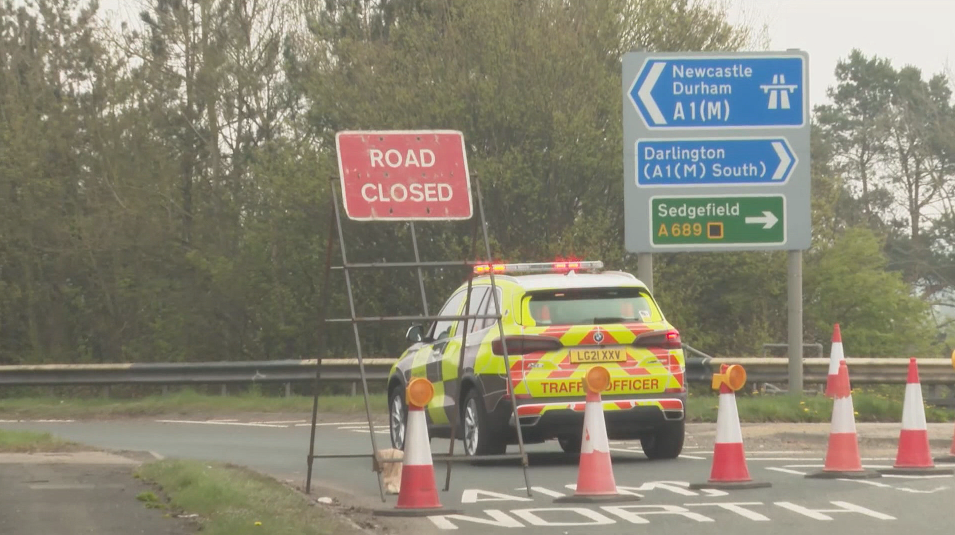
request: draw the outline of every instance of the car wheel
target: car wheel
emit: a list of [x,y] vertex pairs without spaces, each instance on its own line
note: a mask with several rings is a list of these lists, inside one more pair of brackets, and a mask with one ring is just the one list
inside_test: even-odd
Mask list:
[[405,436],[407,417],[407,408],[405,402],[403,389],[399,386],[391,390],[389,397],[389,423],[391,443],[393,448],[399,450],[403,450]]
[[563,451],[568,454],[580,454],[582,443],[582,437],[579,435],[572,435],[570,436],[564,436],[558,437],[558,443]]
[[641,440],[642,449],[649,459],[653,460],[660,459],[673,459],[678,457],[682,451],[684,443],[685,433],[685,420],[675,422],[668,422],[651,434],[644,436]]
[[467,456],[503,454],[506,449],[506,444],[500,437],[495,435],[490,427],[484,405],[477,390],[472,388],[466,396],[462,412],[464,449]]

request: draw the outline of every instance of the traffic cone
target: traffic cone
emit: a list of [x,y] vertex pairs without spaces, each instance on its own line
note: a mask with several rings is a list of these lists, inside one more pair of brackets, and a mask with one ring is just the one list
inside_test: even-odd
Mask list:
[[741,489],[770,487],[772,483],[752,481],[746,462],[736,401],[735,392],[742,388],[747,380],[745,370],[739,365],[722,365],[720,374],[714,374],[712,387],[719,390],[719,403],[716,436],[710,479],[705,483],[696,483],[689,485],[689,489]]
[[613,473],[605,420],[600,392],[604,391],[610,386],[610,374],[606,367],[594,366],[587,373],[583,380],[586,396],[583,430],[577,482],[574,495],[556,498],[555,503],[590,503],[627,502],[638,501],[640,497],[633,494],[622,494],[618,492]]
[[835,379],[830,384],[832,388],[833,404],[831,425],[827,451],[823,470],[806,475],[807,478],[823,478],[827,479],[844,478],[852,478],[856,479],[881,477],[881,473],[871,470],[866,470],[862,467],[854,416],[854,410],[847,364],[844,360],[839,362],[839,368]]
[[826,397],[834,397],[835,384],[839,373],[840,363],[845,361],[843,346],[841,336],[840,325],[836,323],[833,330],[831,351],[827,382],[825,393]]
[[911,358],[909,364],[908,375],[903,405],[902,428],[900,432],[897,456],[893,468],[880,470],[884,474],[920,475],[927,474],[950,474],[955,473],[952,469],[935,468],[931,455],[926,420],[917,363],[916,358]]
[[439,501],[434,472],[426,419],[424,409],[434,395],[433,385],[426,378],[416,378],[410,382],[406,390],[406,398],[408,405],[406,434],[399,492],[395,509],[373,511],[376,515],[387,516],[425,516],[435,514],[453,514],[454,512],[444,508]]

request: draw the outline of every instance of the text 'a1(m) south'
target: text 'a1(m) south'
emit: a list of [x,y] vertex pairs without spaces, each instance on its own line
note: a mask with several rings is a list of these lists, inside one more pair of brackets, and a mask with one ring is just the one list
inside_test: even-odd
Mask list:
[[379,149],[369,149],[370,167],[406,168],[411,167],[426,168],[433,167],[435,163],[435,155],[433,151],[429,149],[409,149],[405,152],[394,149],[390,149],[383,151]]

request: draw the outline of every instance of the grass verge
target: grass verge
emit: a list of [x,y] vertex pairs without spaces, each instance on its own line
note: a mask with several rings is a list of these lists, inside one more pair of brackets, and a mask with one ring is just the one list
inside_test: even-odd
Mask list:
[[[166,460],[145,465],[138,469],[136,476],[147,482],[157,485],[169,500],[167,508],[198,515],[202,533],[209,535],[283,534],[318,535],[352,533],[356,531],[335,518],[324,508],[310,505],[303,495],[273,479],[240,467],[207,462]],[[147,506],[156,507],[157,498],[150,493],[143,493],[141,499]]]
[[22,431],[4,430],[0,429],[0,452],[5,453],[28,453],[73,451],[79,449],[78,445],[74,443],[62,440],[48,433],[40,433],[28,431]]
[[[744,394],[736,396],[740,420],[749,423],[784,422],[789,423],[812,422],[826,423],[831,421],[832,400],[822,396],[796,398],[784,395]],[[903,403],[902,397],[884,393],[858,390],[853,392],[853,403],[856,422],[901,422]],[[718,397],[713,395],[700,396],[692,395],[688,403],[688,422],[715,422],[718,411]],[[928,422],[951,422],[955,414],[952,410],[931,406],[925,406],[925,414]]]
[[[260,395],[255,393],[223,396],[205,395],[188,389],[165,395],[157,395],[131,399],[119,399],[102,397],[82,398],[30,397],[0,399],[0,414],[3,418],[16,419],[46,418],[77,419],[156,416],[161,415],[183,415],[241,413],[310,413],[312,406],[312,398],[304,396],[281,397]],[[361,396],[326,396],[319,399],[319,411],[336,414],[364,413],[364,402]],[[372,394],[369,399],[373,413],[385,414],[387,402],[384,394]]]

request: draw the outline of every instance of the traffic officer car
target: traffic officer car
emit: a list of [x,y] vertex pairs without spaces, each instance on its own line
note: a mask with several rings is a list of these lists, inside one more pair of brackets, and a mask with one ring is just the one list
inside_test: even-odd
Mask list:
[[[435,395],[426,410],[430,437],[449,437],[452,421],[460,424],[454,435],[463,439],[467,456],[503,453],[517,438],[509,388],[513,388],[524,442],[537,443],[556,438],[565,453],[580,452],[585,394],[581,380],[590,366],[599,363],[611,370],[611,385],[602,397],[609,439],[640,439],[644,453],[652,459],[676,458],[683,448],[686,397],[684,356],[679,332],[667,322],[646,285],[627,272],[604,271],[602,261],[567,262],[477,265],[469,301],[466,282],[453,292],[437,316],[496,316],[500,305],[501,327],[496,319],[441,319],[428,326],[412,325],[406,333],[411,344],[392,368],[388,383],[389,418],[392,446],[403,448],[407,413],[404,397],[405,385],[414,377],[427,377],[435,386]],[[488,274],[494,272],[496,300]],[[503,354],[506,347],[511,369],[507,370]]]

